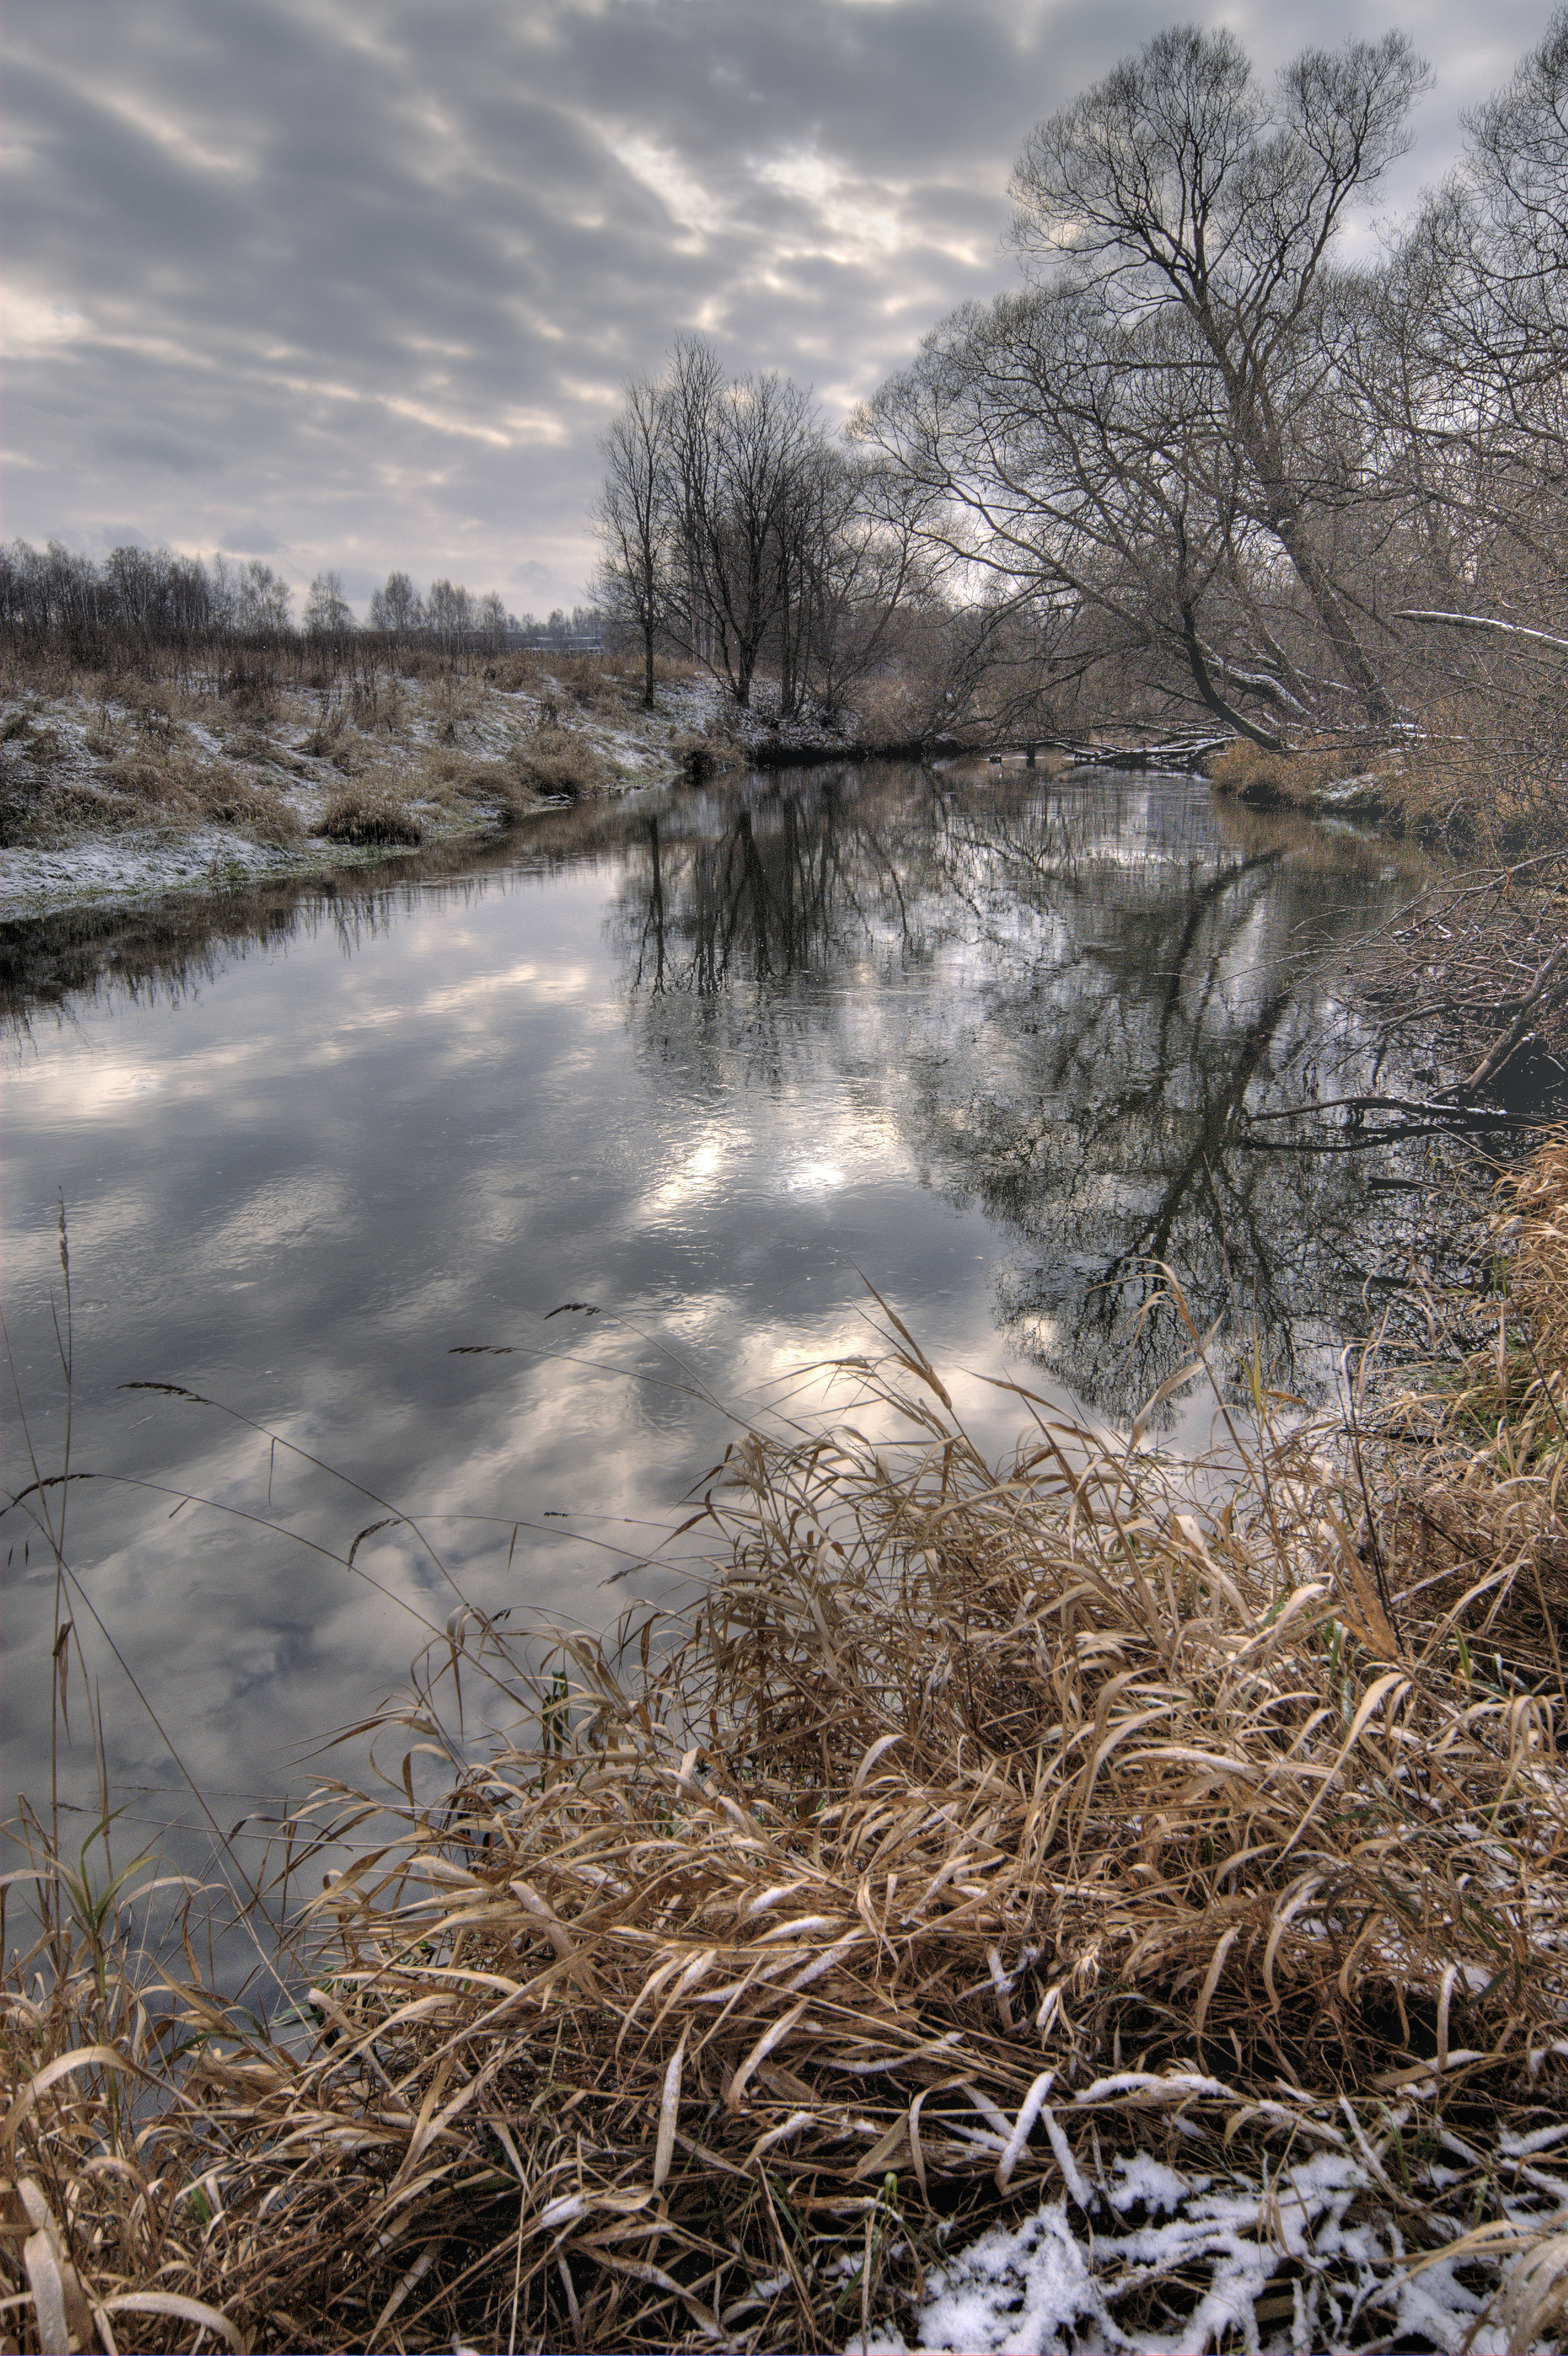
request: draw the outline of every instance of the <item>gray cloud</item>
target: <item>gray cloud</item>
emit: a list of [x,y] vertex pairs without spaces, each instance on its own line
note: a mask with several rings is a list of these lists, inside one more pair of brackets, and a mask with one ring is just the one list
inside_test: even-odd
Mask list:
[[[597,475],[595,443],[626,375],[655,369],[682,327],[712,333],[733,366],[778,367],[812,384],[835,418],[902,360],[942,311],[1008,282],[1006,177],[1029,125],[1179,11],[1152,0],[1043,6],[1019,0],[248,0],[242,8],[161,0],[108,11],[96,0],[14,0],[8,24],[6,125],[6,532],[101,550],[125,537],[268,554],[296,582],[334,562],[357,599],[393,564],[460,577],[536,610],[582,594],[593,561],[586,512]],[[1540,7],[1504,0],[1481,20],[1450,0],[1414,0],[1399,17],[1437,69],[1416,148],[1387,194],[1405,205],[1456,154],[1458,109],[1485,96],[1542,29]],[[1264,8],[1212,6],[1270,67],[1304,44],[1381,29],[1348,0]]]

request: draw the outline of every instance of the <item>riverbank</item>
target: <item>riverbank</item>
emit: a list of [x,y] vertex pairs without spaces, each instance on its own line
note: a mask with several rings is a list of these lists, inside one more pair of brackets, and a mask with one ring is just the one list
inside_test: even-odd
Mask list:
[[[699,1606],[522,1659],[496,1622],[459,1613],[438,1645],[443,1673],[384,1722],[392,1751],[413,1749],[407,1794],[325,1791],[292,1828],[294,1866],[334,1827],[357,1852],[293,1925],[280,1989],[259,1978],[245,2009],[202,1983],[198,1939],[143,1954],[132,1879],[112,1901],[40,1858],[48,1935],[6,1968],[8,2294],[23,2345],[188,2347],[197,2328],[232,2347],[841,2348],[1035,2345],[1515,2348],[1548,2343],[1561,2321],[1568,2206],[1568,1770],[1563,1763],[1568,1355],[1567,1140],[1542,1149],[1499,1206],[1499,1283],[1454,1354],[1413,1368],[1373,1427],[1280,1429],[1260,1382],[1232,1472],[1200,1495],[1148,1450],[1035,1417],[1013,1461],[986,1464],[956,1425],[938,1375],[896,1326],[869,1382],[880,1436],[834,1427],[733,1450],[706,1508],[717,1568]],[[455,1734],[457,1675],[513,1732],[475,1757]]]
[[703,683],[680,671],[663,677],[652,712],[638,701],[639,680],[611,659],[509,657],[475,669],[323,674],[312,683],[276,676],[205,682],[35,675],[9,679],[0,698],[0,916],[29,916],[74,902],[130,900],[165,891],[220,890],[479,838],[563,804],[674,780],[709,739],[714,697]]
[[1500,737],[1486,753],[1471,740],[1418,740],[1361,758],[1334,744],[1311,745],[1283,757],[1238,740],[1207,766],[1214,789],[1249,807],[1371,826],[1392,841],[1413,840],[1442,859],[1447,872],[1412,901],[1397,926],[1367,942],[1360,959],[1360,988],[1391,1045],[1413,1054],[1435,1081],[1440,1068],[1456,1075],[1444,1119],[1478,1099],[1499,1104],[1524,1120],[1561,1108],[1568,1079],[1568,810],[1562,750],[1538,735],[1520,747]]
[[1413,734],[1405,740],[1369,746],[1350,741],[1309,741],[1288,752],[1272,753],[1238,737],[1203,765],[1215,788],[1257,809],[1296,809],[1311,816],[1352,818],[1376,823],[1396,839],[1408,836],[1458,861],[1505,866],[1545,853],[1568,854],[1568,809],[1563,802],[1563,750],[1541,732],[1523,743],[1510,743],[1500,726],[1477,738]]
[[780,725],[761,691],[755,710],[737,713],[708,677],[685,665],[661,663],[653,710],[641,703],[642,668],[616,656],[500,656],[464,669],[410,656],[407,668],[336,669],[204,680],[91,676],[43,661],[0,680],[0,921],[80,903],[121,905],[165,893],[219,892],[485,838],[566,804],[737,769],[921,755],[922,744],[871,741],[851,719],[840,732],[804,718]]

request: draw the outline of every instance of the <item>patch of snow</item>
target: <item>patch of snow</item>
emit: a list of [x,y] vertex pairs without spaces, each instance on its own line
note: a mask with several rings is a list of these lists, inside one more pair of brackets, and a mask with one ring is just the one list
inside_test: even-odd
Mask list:
[[[1175,2211],[1191,2188],[1179,2171],[1143,2154],[1116,2162],[1121,2180],[1109,2192],[1110,2206],[1123,2213],[1138,2202],[1156,2213]],[[1199,2190],[1207,2190],[1208,2179],[1195,2179]]]
[[295,844],[283,848],[259,844],[232,830],[206,826],[170,842],[144,835],[123,835],[86,840],[59,850],[0,849],[0,919],[37,915],[67,900],[136,898],[162,891],[223,887],[242,873],[249,879],[272,873],[296,872],[318,854]]
[[1381,813],[1385,798],[1384,780],[1374,773],[1363,772],[1325,784],[1314,798],[1319,809],[1332,813],[1371,816]]
[[919,2316],[917,2347],[931,2350],[1044,2351],[1084,2344],[1077,2325],[1091,2321],[1106,2349],[1128,2349],[1134,2343],[1117,2328],[1092,2276],[1087,2255],[1067,2222],[1064,2203],[1047,2205],[1018,2229],[995,2228],[927,2279],[931,2296]]
[[[925,2301],[915,2315],[912,2350],[960,2351],[975,2356],[1200,2356],[1233,2336],[1258,2356],[1303,2356],[1380,2345],[1423,2345],[1453,2356],[1505,2356],[1507,2331],[1492,2312],[1509,2247],[1415,2258],[1371,2169],[1347,2152],[1321,2150],[1263,2180],[1217,2184],[1141,2154],[1118,2159],[1104,2199],[1121,2231],[1078,2233],[1065,2201],[1047,2201],[1019,2225],[997,2225],[927,2275]],[[899,2356],[906,2342],[885,2328],[849,2347],[869,2356]],[[1163,2330],[1148,2323],[1150,2294],[1165,2308]],[[1537,2210],[1517,2222],[1550,2231],[1554,2222]],[[1520,2139],[1538,2148],[1563,2130]],[[1449,2218],[1441,2228],[1458,2239],[1465,2222]]]

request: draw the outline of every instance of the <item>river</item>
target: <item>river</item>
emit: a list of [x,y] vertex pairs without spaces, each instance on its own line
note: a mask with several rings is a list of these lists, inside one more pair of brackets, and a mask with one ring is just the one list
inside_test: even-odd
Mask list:
[[[1341,953],[1416,888],[1414,857],[1348,832],[1244,812],[1186,778],[921,770],[891,765],[757,777],[549,814],[486,848],[240,896],[66,915],[5,928],[5,1303],[15,1387],[6,1398],[8,1486],[62,1463],[60,1205],[71,1253],[71,1468],[67,1612],[98,1690],[118,1839],[201,1848],[191,1783],[243,1842],[323,1765],[315,1746],[399,1687],[411,1657],[465,1594],[489,1610],[603,1626],[632,1596],[667,1593],[679,1570],[662,1542],[734,1432],[850,1396],[815,1368],[875,1343],[877,1288],[942,1368],[988,1446],[1004,1446],[1019,1409],[989,1378],[1027,1381],[1061,1407],[1123,1422],[1180,1359],[1177,1321],[1147,1309],[1157,1258],[1179,1271],[1225,1366],[1256,1330],[1275,1383],[1321,1398],[1341,1335],[1363,1330],[1370,1251],[1410,1210],[1388,1156],[1258,1151],[1243,1117],[1334,1093],[1371,1055]],[[47,1788],[54,1571],[16,1506],[6,1515],[5,1808]],[[74,1671],[61,1786],[83,1833],[100,1813],[84,1692]],[[1170,1445],[1202,1447],[1213,1402],[1194,1396],[1165,1416]],[[351,1575],[330,1557],[395,1506],[418,1517],[364,1537]],[[205,1405],[126,1383],[182,1385]]]

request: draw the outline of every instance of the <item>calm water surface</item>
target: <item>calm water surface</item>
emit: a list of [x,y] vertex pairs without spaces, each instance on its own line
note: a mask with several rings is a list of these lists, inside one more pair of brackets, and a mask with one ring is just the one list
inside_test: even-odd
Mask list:
[[[73,1466],[108,1478],[71,1486],[67,1549],[83,1595],[73,1614],[101,1690],[114,1794],[137,1828],[189,1817],[165,1745],[115,1662],[115,1647],[227,1824],[304,1778],[310,1746],[397,1687],[412,1653],[457,1598],[602,1626],[634,1595],[669,1587],[657,1544],[736,1425],[820,1400],[816,1362],[867,1346],[873,1283],[949,1375],[988,1443],[1003,1444],[1019,1416],[982,1378],[1010,1376],[1112,1420],[1126,1417],[1178,1360],[1169,1318],[1138,1323],[1150,1257],[1179,1269],[1204,1320],[1258,1321],[1276,1379],[1321,1388],[1336,1334],[1360,1329],[1369,1227],[1394,1216],[1386,1161],[1240,1150],[1240,1116],[1334,1092],[1366,1048],[1336,952],[1409,894],[1414,871],[1384,845],[1237,811],[1186,780],[930,776],[892,768],[807,773],[554,816],[456,866],[275,890],[265,899],[10,928],[4,1212],[9,1487],[27,1478],[17,1396],[43,1470],[58,1470],[64,1419],[50,1311],[61,1304],[57,1206],[69,1216],[75,1355]],[[6,1518],[5,1802],[46,1780],[53,1574],[15,1509]],[[355,1578],[289,1536],[339,1549],[383,1508],[269,1440],[272,1433],[420,1517],[446,1572],[399,1528],[366,1539]],[[67,1783],[91,1808],[91,1755],[79,1707]],[[232,1412],[119,1387],[136,1380],[183,1384]],[[1201,1445],[1208,1409],[1180,1410],[1174,1438]]]

